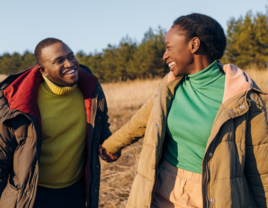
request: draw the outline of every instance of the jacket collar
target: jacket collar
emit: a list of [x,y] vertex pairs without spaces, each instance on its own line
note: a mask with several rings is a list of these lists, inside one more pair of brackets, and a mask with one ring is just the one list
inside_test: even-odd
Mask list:
[[[38,69],[38,64],[23,73],[17,78],[8,86],[3,90],[6,99],[8,103],[11,110],[17,110],[27,114],[31,115],[37,119],[40,127],[41,127],[41,119],[39,109],[37,102],[38,91],[39,89],[39,85],[43,80],[42,76]],[[90,99],[94,93],[97,83],[97,78],[92,75],[88,73],[80,67],[80,69],[78,72],[79,77],[78,86],[82,92],[85,100]]]
[[225,86],[223,99],[222,103],[223,103],[239,94],[250,90],[253,86],[253,82],[246,72],[243,71],[239,68],[234,65],[230,64],[223,65],[220,61],[218,61],[218,65],[224,72],[226,77],[225,78]]

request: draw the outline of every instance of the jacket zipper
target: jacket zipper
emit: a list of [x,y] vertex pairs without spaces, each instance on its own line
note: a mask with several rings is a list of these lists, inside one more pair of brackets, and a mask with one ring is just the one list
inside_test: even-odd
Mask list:
[[[37,172],[38,165],[36,165],[35,170],[33,174],[33,178],[34,176],[33,180],[32,185],[33,183],[33,187],[31,191],[29,200],[28,204],[28,208],[29,208],[33,197],[33,192],[34,194],[35,189],[37,186],[36,182]],[[35,128],[36,136],[36,145],[37,143],[38,136],[37,138],[37,136],[38,132],[36,131],[37,127],[36,129],[35,124],[33,120],[25,114],[23,113],[21,113],[25,116],[32,122]],[[36,147],[36,160],[38,163],[37,149],[37,145]]]
[[[162,148],[164,141],[165,137],[163,140],[163,141],[162,145],[161,145],[159,157],[157,161],[155,170],[156,178],[152,193],[151,204],[153,199],[156,189],[156,188],[158,177],[158,165],[160,161],[160,160],[162,157]],[[172,81],[166,84],[161,88],[161,92],[162,92],[162,90],[172,82],[174,82]],[[161,97],[162,93],[159,93],[160,95],[159,94],[160,98],[160,102],[161,101]],[[180,83],[183,78],[181,78],[178,84]],[[167,126],[167,124],[165,121],[165,125]],[[167,134],[164,134],[164,138],[165,136]],[[162,128],[163,130],[163,125]],[[177,80],[173,80],[175,81]]]
[[28,206],[29,208],[33,197],[33,195],[35,188],[37,185],[34,184],[35,183],[36,183],[36,177],[37,173],[36,175],[37,170],[37,166],[35,169],[34,176],[34,181],[33,179],[34,182],[33,185],[34,183],[30,196],[29,203],[28,202]]
[[160,156],[157,162],[156,167],[156,171],[155,175],[156,173],[156,178],[153,190],[152,195],[151,202],[152,202],[156,189],[157,182],[158,178],[158,165],[160,161],[162,154],[162,147],[160,151]]
[[[208,163],[206,159],[206,180],[208,183],[209,179],[208,167]],[[206,199],[206,204],[207,202],[206,206],[208,207],[209,201],[208,195],[206,194],[205,193]],[[207,194],[208,189],[206,185],[205,187],[205,191]]]
[[[94,112],[92,111],[93,115],[92,113],[92,120],[94,121],[90,122],[92,125],[92,131],[90,133],[89,138],[90,136],[89,141],[90,139],[89,144],[89,156],[88,167],[90,176],[89,176],[88,193],[87,200],[88,204],[87,202],[87,207],[90,207],[90,201],[89,197],[90,197],[91,175],[90,167],[91,157],[91,147],[93,134],[94,130],[95,120],[97,110],[98,96],[96,96],[95,106],[95,110]],[[91,106],[91,111],[92,109],[92,104]],[[92,97],[94,97],[93,95]]]
[[[209,207],[209,199],[207,193],[207,191],[208,189],[206,185],[204,188],[205,190],[206,202],[206,204],[207,202],[206,207]],[[207,175],[206,182],[210,181],[209,180],[208,162],[206,159],[206,177]],[[238,115],[233,118],[227,119],[223,124],[222,122],[221,126],[231,119],[234,119],[242,115]],[[211,144],[216,137],[217,137],[218,133],[217,131],[217,133],[213,139],[212,140],[210,144]],[[247,99],[248,93],[250,91],[247,91],[245,95],[246,100]],[[208,146],[206,153],[205,151],[205,156],[207,153],[208,151],[209,153],[209,148]],[[243,114],[243,115],[248,112],[248,111]],[[205,157],[204,158],[205,160]],[[203,184],[202,185],[203,187]]]

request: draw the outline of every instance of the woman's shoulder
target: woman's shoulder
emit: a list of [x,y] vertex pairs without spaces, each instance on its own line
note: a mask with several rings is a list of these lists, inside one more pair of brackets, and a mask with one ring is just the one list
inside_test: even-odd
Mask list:
[[165,75],[160,82],[159,81],[158,87],[161,87],[168,83],[168,77],[170,73],[169,73]]
[[170,82],[175,80],[179,78],[178,76],[177,78],[172,74],[174,73],[170,71],[170,72],[166,74],[159,84],[159,86],[163,86]]

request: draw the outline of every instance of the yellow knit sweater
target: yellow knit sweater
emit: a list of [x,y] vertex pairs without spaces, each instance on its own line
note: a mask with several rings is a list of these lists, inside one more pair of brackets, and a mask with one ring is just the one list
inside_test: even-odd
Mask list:
[[71,87],[60,87],[51,82],[48,78],[44,77],[45,82],[40,83],[38,95],[38,105],[41,113],[42,133],[42,145],[39,168],[39,178],[38,185],[49,188],[63,188],[72,185],[80,179],[84,172],[85,151],[86,141],[86,113],[83,95],[79,88],[76,85]]

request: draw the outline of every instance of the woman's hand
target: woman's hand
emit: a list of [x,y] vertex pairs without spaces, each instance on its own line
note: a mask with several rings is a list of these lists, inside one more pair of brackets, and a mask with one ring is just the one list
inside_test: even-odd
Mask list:
[[101,145],[99,147],[99,154],[102,159],[103,160],[107,162],[113,162],[117,160],[121,155],[121,151],[117,153],[112,153],[108,151]]

